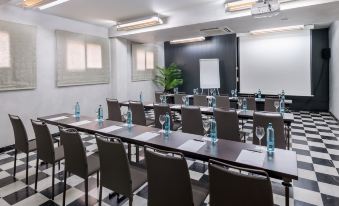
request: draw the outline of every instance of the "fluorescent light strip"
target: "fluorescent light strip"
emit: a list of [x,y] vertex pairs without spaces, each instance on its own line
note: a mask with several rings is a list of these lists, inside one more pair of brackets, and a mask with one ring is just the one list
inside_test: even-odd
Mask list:
[[232,12],[237,11],[248,9],[249,9],[258,1],[256,0],[240,0],[242,1],[237,1],[226,3],[225,2],[225,7],[226,11]]
[[303,25],[293,25],[295,26],[291,26],[281,27],[273,28],[257,30],[250,31],[250,34],[255,35],[265,34],[267,33],[284,32],[288,31],[301,30],[305,28],[305,26]]
[[55,6],[66,2],[70,0],[55,0],[57,1],[53,1],[49,3],[45,4],[41,6],[39,6],[39,9],[42,10]]
[[181,39],[175,40],[170,41],[170,44],[175,44],[188,43],[195,42],[204,41],[205,39],[205,37],[194,37],[192,38]]
[[157,16],[153,16],[153,17],[141,20],[133,21],[125,23],[119,23],[116,27],[118,31],[126,31],[134,29],[138,29],[153,26],[163,24],[163,23],[162,19]]

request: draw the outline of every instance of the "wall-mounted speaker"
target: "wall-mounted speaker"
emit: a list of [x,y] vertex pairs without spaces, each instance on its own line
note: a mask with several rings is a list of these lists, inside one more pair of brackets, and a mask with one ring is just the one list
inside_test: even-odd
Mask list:
[[322,48],[321,54],[323,59],[327,60],[331,58],[331,49],[329,48],[324,48],[323,50]]

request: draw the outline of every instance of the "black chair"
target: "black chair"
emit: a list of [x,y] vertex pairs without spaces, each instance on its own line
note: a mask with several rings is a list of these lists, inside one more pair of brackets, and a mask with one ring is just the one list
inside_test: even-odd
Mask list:
[[202,117],[201,112],[199,107],[193,106],[183,106],[181,110],[182,118],[182,132],[200,135],[204,135],[204,130],[202,121]]
[[217,125],[217,132],[218,138],[223,139],[235,141],[241,142],[241,134],[239,128],[239,121],[237,112],[234,110],[224,110],[219,108],[215,108],[214,111],[214,115]]
[[287,145],[286,140],[285,130],[283,118],[279,113],[260,112],[256,112],[254,113],[253,122],[253,144],[259,145],[259,141],[257,137],[256,136],[256,127],[260,126],[265,128],[265,134],[260,143],[264,146],[267,144],[266,137],[266,129],[269,123],[272,123],[272,126],[274,130],[275,136],[275,146],[276,148],[285,149]]
[[183,154],[174,152],[169,152],[146,146],[144,147],[148,181],[148,206],[174,206],[201,205],[207,197],[208,190],[198,183],[194,181],[191,182],[187,164]]
[[[209,160],[209,176],[210,206],[223,206],[227,205],[238,206],[250,206],[254,205],[267,206],[273,206],[273,197],[272,188],[269,176],[266,171],[260,170],[256,170],[234,166],[229,164],[225,164],[214,160]],[[242,173],[236,172],[236,170],[249,173],[249,176]],[[237,169],[232,171],[229,169]]]
[[15,179],[16,173],[16,163],[18,151],[26,154],[26,179],[25,181],[27,185],[28,183],[28,169],[29,163],[28,165],[29,157],[29,153],[37,150],[36,140],[28,140],[28,136],[26,130],[22,121],[19,117],[19,116],[9,114],[9,116],[11,123],[13,127],[15,142],[14,149],[15,147],[14,154],[14,167],[13,176]]
[[147,175],[145,170],[135,166],[130,165],[127,156],[124,146],[120,139],[116,138],[109,138],[109,142],[107,137],[97,134],[96,135],[96,139],[98,147],[100,159],[100,186],[99,201],[99,205],[101,205],[102,199],[102,187],[108,188],[116,193],[121,194],[129,198],[129,205],[132,206],[133,198],[133,192],[142,186],[147,180]]
[[170,116],[170,122],[171,130],[177,131],[180,126],[182,126],[178,123],[174,122],[172,117],[171,110],[168,104],[161,104],[159,105],[154,105],[155,124],[155,127],[158,128],[162,128],[162,126],[159,120],[159,116],[162,115],[166,115],[168,113]]
[[275,102],[279,102],[279,99],[277,98],[265,98],[265,103],[264,110],[270,112],[277,112],[277,110],[275,106]]
[[130,108],[132,113],[132,120],[133,124],[145,126],[150,126],[150,125],[154,124],[154,121],[150,119],[147,119],[145,113],[143,104],[140,102],[130,102],[129,105]]
[[206,95],[194,95],[193,98],[193,104],[196,106],[208,106],[208,102],[207,97]]
[[187,95],[184,93],[183,94],[177,93],[179,94],[174,94],[174,103],[177,104],[184,104],[183,100],[182,102],[182,97]]
[[229,110],[230,108],[230,101],[228,96],[216,96],[216,107],[218,108],[222,108],[226,110]]
[[122,122],[124,121],[122,116],[120,108],[120,104],[119,104],[118,100],[114,99],[108,99],[107,97],[106,102],[107,100],[108,114],[108,119],[114,121]]
[[39,121],[31,120],[33,128],[35,133],[37,146],[37,157],[36,166],[35,185],[35,189],[37,192],[38,171],[39,163],[39,159],[45,162],[45,163],[52,164],[52,200],[54,200],[54,191],[55,171],[55,163],[59,162],[58,163],[59,169],[60,171],[60,161],[64,159],[64,151],[63,146],[60,146],[56,148],[54,148],[54,142],[48,127],[44,122]]
[[72,128],[66,129],[61,128],[60,132],[61,134],[61,141],[64,147],[65,160],[64,179],[64,187],[63,202],[63,206],[65,206],[66,194],[67,172],[74,174],[84,179],[85,179],[85,205],[88,206],[88,177],[97,172],[97,186],[99,186],[99,174],[100,166],[99,159],[98,155],[94,154],[87,157],[85,148],[81,139],[81,137],[77,130]]
[[155,92],[155,101],[156,103],[160,103],[161,102],[160,97],[162,94],[163,96],[163,92]]

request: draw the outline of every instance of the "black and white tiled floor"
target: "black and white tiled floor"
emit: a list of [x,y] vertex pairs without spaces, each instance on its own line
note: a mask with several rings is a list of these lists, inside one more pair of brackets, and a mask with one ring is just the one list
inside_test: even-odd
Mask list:
[[[339,205],[339,126],[335,119],[328,113],[295,112],[295,121],[292,125],[292,149],[297,152],[298,166],[298,171],[299,181],[293,181],[290,201],[291,205]],[[34,205],[62,205],[63,177],[63,164],[60,171],[56,168],[55,193],[56,193],[54,202],[50,199],[51,193],[51,166],[47,169],[45,165],[39,167],[38,193],[34,192],[34,185],[36,154],[30,153],[29,170],[29,185],[25,185],[25,154],[18,155],[17,168],[17,180],[15,181],[12,176],[13,168],[13,151],[9,151],[0,155],[0,206],[17,205],[23,205],[27,206]],[[84,205],[84,184],[82,179],[73,175],[67,181],[67,193],[66,204],[73,206]],[[207,166],[203,162],[186,159],[190,170],[191,178],[203,182],[208,182],[208,173]],[[274,201],[276,205],[284,205],[284,189],[281,185],[280,181],[272,179],[272,184],[274,195]],[[97,205],[98,190],[96,186],[96,176],[92,176],[89,182],[89,201],[90,205]],[[135,192],[134,201],[134,205],[147,205],[147,184]],[[103,189],[103,205],[128,205],[128,200],[124,199],[117,203],[116,198],[108,199],[109,190]],[[90,155],[97,149],[94,138],[83,133],[83,140]],[[248,121],[244,124],[244,129],[251,130],[252,122]],[[208,197],[204,203],[208,204]],[[250,135],[249,141],[253,138]]]

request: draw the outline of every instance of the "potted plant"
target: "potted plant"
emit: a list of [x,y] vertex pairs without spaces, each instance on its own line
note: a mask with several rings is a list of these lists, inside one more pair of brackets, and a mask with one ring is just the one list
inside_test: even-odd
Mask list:
[[164,88],[164,93],[169,92],[171,91],[178,86],[183,84],[182,73],[182,72],[176,64],[172,63],[170,66],[166,67],[161,67],[157,66],[156,69],[155,77],[153,81],[156,85],[157,85]]

